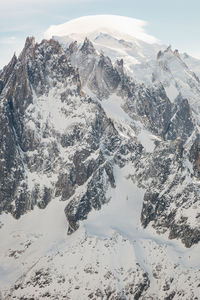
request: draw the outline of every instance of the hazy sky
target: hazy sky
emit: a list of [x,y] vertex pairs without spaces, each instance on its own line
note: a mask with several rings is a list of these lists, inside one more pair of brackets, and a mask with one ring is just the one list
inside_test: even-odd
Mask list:
[[63,23],[74,18],[86,15],[101,14],[113,14],[131,17],[147,21],[146,32],[156,37],[164,44],[171,44],[173,48],[177,48],[182,52],[186,52],[200,58],[200,0],[0,0],[0,68],[7,63],[15,51],[18,53],[22,49],[26,36],[34,35],[38,41],[43,37],[43,33],[47,30],[49,26]]

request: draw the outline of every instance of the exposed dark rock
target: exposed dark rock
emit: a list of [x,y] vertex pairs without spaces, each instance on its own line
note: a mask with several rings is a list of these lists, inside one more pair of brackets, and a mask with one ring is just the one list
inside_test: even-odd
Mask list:
[[74,190],[74,186],[76,182],[76,177],[74,169],[72,169],[70,174],[60,174],[58,178],[58,180],[56,184],[56,191],[55,195],[57,196],[61,196],[62,201],[63,200],[66,200],[70,198],[74,193],[75,189]]
[[194,125],[193,123],[191,110],[187,99],[184,99],[179,95],[176,100],[176,104],[172,112],[172,117],[168,124],[166,131],[165,136],[167,139],[174,140],[177,138],[181,138],[182,140],[186,140],[192,133],[194,129]]
[[50,188],[44,187],[44,189],[41,201],[40,200],[37,204],[39,208],[44,209],[48,204],[51,201],[52,191]]
[[160,50],[157,55],[157,59],[158,59],[163,56],[163,54],[161,50]]
[[146,192],[144,196],[142,213],[141,216],[141,221],[144,228],[153,220],[154,220],[158,209],[159,209],[159,205],[160,205],[158,197],[159,194],[157,193]]
[[[6,102],[2,102],[0,109],[0,126],[1,130],[0,141],[0,158],[1,162],[0,167],[0,212],[3,210],[7,210],[13,212],[14,208],[11,204],[14,199],[18,199],[17,202],[21,198],[24,192],[23,188],[18,195],[17,191],[20,184],[20,181],[24,179],[24,172],[22,159],[20,150],[16,136],[11,114],[9,110],[9,107]],[[23,211],[26,211],[26,207],[27,206],[23,207]]]
[[188,248],[195,244],[197,244],[200,240],[200,230],[198,229],[194,229],[189,227],[188,225],[184,224],[180,225],[175,223],[170,226],[170,231],[169,238],[172,239],[177,238],[181,238],[182,242],[186,245],[184,246],[188,247]]
[[[52,191],[45,189],[43,195],[40,193],[30,193],[25,182],[26,178],[25,163],[32,171],[37,172],[43,168],[51,170],[51,166],[42,157],[42,149],[41,140],[36,130],[28,127],[26,123],[27,121],[27,111],[31,104],[33,105],[33,90],[38,95],[49,92],[49,76],[52,80],[63,81],[68,77],[72,78],[72,82],[76,85],[75,93],[78,95],[80,91],[80,82],[78,74],[70,64],[64,52],[59,44],[53,40],[47,41],[43,41],[39,44],[35,43],[34,38],[27,38],[25,46],[18,59],[14,55],[11,61],[1,74],[0,83],[1,81],[1,104],[0,121],[1,125],[0,154],[3,162],[0,166],[2,175],[0,181],[1,188],[0,193],[0,210],[8,210],[17,218],[28,210],[33,208],[33,203],[38,203],[39,207],[44,208],[50,200],[52,195]],[[25,152],[38,150],[41,156],[34,155],[30,158]],[[54,146],[48,151],[53,154],[52,159],[58,152]],[[39,131],[40,127],[39,123],[34,125]],[[49,137],[48,133],[43,137]],[[56,59],[51,59],[56,55]]]
[[101,99],[106,98],[110,95],[109,94],[116,90],[120,82],[120,76],[118,72],[113,66],[111,61],[109,57],[105,57],[102,53],[101,55],[97,64],[96,64],[94,69],[89,80],[88,85],[93,92]]
[[147,89],[148,90],[142,89],[144,88],[139,89],[139,93],[136,104],[137,113],[139,114],[150,130],[163,137],[163,136],[166,131],[168,127],[168,125],[172,115],[172,106],[167,96],[163,87],[164,86],[160,86],[157,90]]
[[148,289],[150,285],[150,281],[148,277],[148,275],[149,274],[145,273],[143,275],[143,282],[141,282],[137,288],[137,290],[135,294],[134,295],[134,300],[136,300],[140,299],[143,293]]
[[96,52],[96,51],[91,41],[87,38],[85,38],[84,42],[80,50],[80,51],[86,55],[93,54]]
[[7,66],[5,66],[3,70],[0,74],[0,95],[3,90],[3,89],[6,85],[10,79],[10,75],[11,76],[15,66],[17,62],[17,58],[15,54],[14,54],[10,62]]
[[[110,199],[106,199],[105,192],[107,188],[107,180],[111,180],[113,180],[112,170],[111,174],[107,175],[106,168],[105,166],[101,166],[96,170],[87,186],[86,191],[80,200],[75,197],[71,200],[65,209],[66,216],[69,223],[68,234],[70,234],[77,230],[79,226],[79,221],[87,218],[87,216],[92,209],[100,210],[101,206]],[[112,186],[113,185],[112,181],[111,182]]]
[[200,135],[198,134],[194,142],[191,147],[189,155],[189,159],[193,165],[193,167],[194,173],[197,178],[200,178]]

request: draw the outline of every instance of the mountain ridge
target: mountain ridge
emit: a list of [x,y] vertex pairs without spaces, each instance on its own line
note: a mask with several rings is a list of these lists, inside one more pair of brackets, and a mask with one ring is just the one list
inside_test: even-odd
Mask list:
[[[16,268],[20,268],[20,272],[15,271],[13,281],[5,289],[4,294],[7,298],[15,296],[19,298],[26,294],[38,297],[64,297],[65,280],[70,281],[67,285],[69,299],[77,299],[82,292],[85,298],[106,298],[112,295],[113,299],[137,299],[145,297],[172,297],[181,298],[198,295],[198,269],[197,256],[200,238],[199,221],[199,128],[197,99],[199,91],[199,81],[185,65],[176,51],[161,52],[155,60],[157,70],[151,86],[142,83],[126,71],[126,61],[119,59],[115,61],[99,51],[87,37],[80,47],[76,41],[65,47],[53,39],[35,43],[34,38],[27,38],[24,49],[17,59],[15,55],[0,75],[1,99],[0,121],[2,130],[1,145],[1,196],[2,227],[0,231],[2,238],[9,232],[9,243],[3,242],[3,254],[6,258],[0,279],[13,262]],[[120,255],[120,248],[125,255],[130,246],[129,259],[109,266],[110,252],[105,250],[107,272],[100,271],[98,257],[99,249],[114,249],[118,243],[121,245],[117,251],[116,262]],[[71,255],[69,241],[71,241],[82,271],[78,273],[76,265],[69,267],[79,283],[79,288],[75,280],[68,278],[68,264],[62,272],[63,258]],[[43,225],[41,232],[33,226],[30,230],[29,218],[37,218],[35,211],[51,225],[52,235],[48,232],[48,225]],[[89,266],[89,260],[77,255],[80,251],[79,236],[82,236],[83,250],[93,252],[90,244],[95,248],[93,264]],[[179,92],[174,99],[168,97],[169,91],[165,89],[171,84],[177,88],[177,81],[181,90],[185,88],[182,96]],[[176,77],[172,66],[181,60],[180,66],[186,70],[182,79]],[[19,246],[11,226],[21,226],[23,232],[18,234],[23,247]],[[182,259],[175,273],[176,285],[170,277],[170,268],[176,268],[178,253]],[[164,254],[160,255],[158,261],[152,258],[153,253],[157,253],[166,251],[166,261],[161,264]],[[92,274],[86,277],[90,292],[86,290],[80,274]],[[53,281],[61,279],[63,287],[59,293],[59,283],[53,292]],[[187,288],[182,290],[180,276],[188,280]],[[43,239],[44,250],[32,252]],[[62,219],[57,230],[54,210]],[[48,259],[53,260],[56,253],[55,263],[46,268]],[[4,211],[10,213],[17,218],[16,223]],[[93,289],[90,282],[96,277],[98,278]],[[185,267],[190,274],[191,278],[184,275]],[[53,280],[53,267],[58,268]],[[100,277],[105,287],[97,284]],[[194,256],[192,268],[190,262],[190,255]],[[24,267],[22,263],[24,256],[27,260]],[[14,240],[20,249],[15,250]],[[137,251],[146,253],[140,257]],[[187,266],[184,266],[184,260],[187,256]],[[39,256],[43,263],[40,269]],[[128,269],[130,263],[133,267],[132,271]],[[126,271],[120,270],[126,264]],[[153,259],[153,263],[148,259],[148,255]],[[131,282],[126,278],[131,274]],[[8,250],[11,244],[13,251]],[[103,257],[100,264],[104,265]],[[97,264],[97,271],[93,265]],[[186,247],[182,246],[180,240]]]

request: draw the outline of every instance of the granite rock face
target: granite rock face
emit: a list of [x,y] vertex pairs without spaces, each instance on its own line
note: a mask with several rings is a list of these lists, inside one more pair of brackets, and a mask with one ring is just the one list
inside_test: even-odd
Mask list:
[[[199,284],[199,266],[196,262],[200,238],[200,163],[199,106],[200,88],[198,78],[188,67],[178,52],[168,48],[160,51],[153,62],[133,66],[135,76],[131,76],[126,58],[114,60],[109,47],[110,57],[87,38],[82,42],[73,41],[66,48],[53,39],[36,43],[33,37],[28,37],[19,58],[14,55],[11,61],[0,74],[0,215],[0,235],[2,243],[0,276],[7,276],[9,283],[1,294],[9,299],[138,299],[197,299]],[[130,43],[101,33],[97,40],[106,39],[103,49],[112,42],[129,51],[138,50]],[[141,82],[140,74],[145,70],[145,82]],[[10,285],[10,276],[14,281]],[[3,286],[7,280],[3,278]]]
[[195,176],[199,179],[200,175],[200,135],[198,134],[197,134],[195,139],[190,149],[189,158],[190,162],[192,163]]
[[[115,177],[113,169],[116,165],[122,168],[131,163],[135,171],[130,174],[131,179],[145,190],[141,219],[142,224],[145,228],[151,224],[160,233],[168,231],[170,238],[178,238],[188,247],[200,241],[197,209],[196,212],[196,223],[192,224],[190,218],[185,214],[188,208],[193,209],[198,205],[199,193],[197,186],[193,179],[199,180],[199,138],[197,126],[189,101],[180,94],[171,102],[162,83],[146,87],[126,74],[123,60],[117,60],[114,65],[110,58],[97,51],[90,40],[86,38],[81,47],[74,41],[65,51],[56,40],[44,40],[38,45],[33,38],[27,38],[24,48],[18,59],[15,55],[0,75],[1,107],[0,117],[1,131],[1,148],[0,209],[11,213],[17,218],[35,206],[44,209],[54,197],[61,197],[62,202],[67,200],[65,212],[69,225],[68,233],[75,232],[82,220],[86,219],[91,210],[100,210],[103,204],[108,203],[107,190],[116,188]],[[139,137],[144,130],[153,136],[153,150],[146,149],[144,144]],[[120,122],[115,115],[115,106],[122,116],[126,115],[125,121]],[[162,61],[165,54],[159,53],[158,58],[161,68],[168,72]],[[111,99],[115,99],[111,111],[107,105]]]

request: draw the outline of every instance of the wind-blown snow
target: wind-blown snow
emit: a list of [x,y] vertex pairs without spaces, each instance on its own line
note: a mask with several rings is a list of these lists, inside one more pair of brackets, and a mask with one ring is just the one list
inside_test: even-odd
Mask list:
[[175,86],[171,84],[170,86],[165,87],[165,91],[167,95],[171,102],[175,102],[174,101],[178,95],[179,93],[179,92]]
[[81,17],[59,25],[52,25],[46,30],[44,34],[45,38],[50,38],[53,36],[66,36],[72,34],[79,34],[84,36],[84,37],[93,31],[99,30],[105,32],[114,34],[114,36],[118,35],[118,37],[124,37],[125,34],[152,44],[158,42],[156,38],[150,35],[145,32],[144,27],[148,24],[145,21],[128,17],[113,15],[95,15],[91,16],[87,16]]
[[156,136],[151,135],[147,130],[143,129],[142,129],[140,133],[138,135],[138,139],[139,141],[143,146],[147,152],[153,152],[153,151],[155,147],[154,141],[155,137]]
[[102,106],[104,109],[108,117],[115,121],[129,123],[132,121],[130,117],[128,115],[122,108],[123,103],[122,98],[121,98],[114,94],[115,95],[112,95],[107,99],[103,101],[102,102]]

